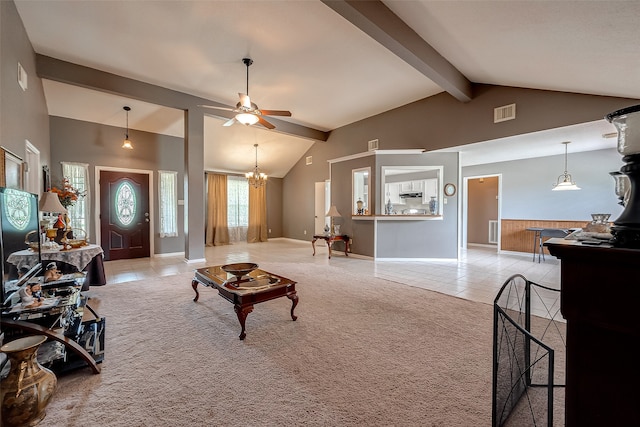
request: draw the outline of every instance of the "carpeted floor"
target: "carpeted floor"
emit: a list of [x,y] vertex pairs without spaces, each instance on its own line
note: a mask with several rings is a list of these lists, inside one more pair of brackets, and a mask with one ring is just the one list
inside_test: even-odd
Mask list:
[[232,305],[211,289],[200,287],[200,302],[193,302],[192,273],[90,289],[91,304],[106,318],[106,351],[101,374],[94,375],[86,368],[59,377],[57,390],[41,426],[328,426],[485,426],[491,424],[492,306],[378,279],[362,279],[331,266],[287,263],[263,263],[260,267],[296,280],[299,299],[294,323],[289,316],[291,302],[286,297],[260,304],[247,317],[247,338],[239,341],[240,327]]

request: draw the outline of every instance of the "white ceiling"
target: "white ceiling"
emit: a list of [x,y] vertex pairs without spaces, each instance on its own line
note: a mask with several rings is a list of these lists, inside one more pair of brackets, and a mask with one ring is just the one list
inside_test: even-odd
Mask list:
[[[246,90],[246,68],[240,59],[251,56],[249,94],[261,108],[291,110],[293,117],[284,120],[321,130],[330,130],[443,91],[438,85],[320,1],[189,1],[82,1],[14,0],[36,53],[128,77],[231,105],[238,101],[238,93]],[[640,25],[640,1],[388,1],[383,3],[472,82],[623,97],[640,98]],[[242,125],[222,127],[223,120],[207,116],[205,123],[205,169],[240,173],[252,168],[255,158],[253,144],[259,143],[258,161],[262,170],[273,176],[283,176],[313,143],[307,140]],[[133,107],[128,120],[131,128],[182,137],[182,112],[125,98],[45,80],[45,94],[50,115],[125,127],[124,104]],[[523,138],[507,138],[484,146],[498,144],[505,159],[563,153],[562,141],[571,140],[570,152],[615,146],[615,139],[603,140],[600,135],[615,131],[605,120],[555,131],[538,132]],[[463,150],[463,164],[482,163],[483,153],[476,144]],[[522,146],[536,146],[535,153],[521,153]]]

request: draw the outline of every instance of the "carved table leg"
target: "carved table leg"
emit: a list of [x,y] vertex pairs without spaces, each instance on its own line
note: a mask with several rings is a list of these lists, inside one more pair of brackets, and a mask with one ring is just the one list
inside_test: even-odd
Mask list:
[[328,249],[328,253],[329,253],[328,257],[330,260],[331,256],[331,246],[332,244],[330,239],[327,239],[326,241]]
[[192,300],[195,302],[197,302],[199,298],[199,293],[197,289],[199,282],[195,279],[193,279],[192,282],[192,287],[196,294],[195,298]]
[[240,340],[244,340],[246,336],[245,329],[245,322],[247,315],[253,311],[253,305],[239,306],[241,305],[234,305],[234,309],[236,313],[241,326],[241,333],[239,337]]
[[345,243],[345,256],[348,256],[349,244],[349,238],[343,238],[343,242]]
[[294,292],[292,293],[287,295],[287,299],[288,297],[291,301],[292,299],[291,316],[291,317],[294,322],[297,318],[298,317],[294,315],[294,310],[298,303],[298,297],[296,292]]
[[314,238],[312,241],[313,253],[313,255],[314,257],[316,252],[315,247],[315,243],[317,239],[318,238]]

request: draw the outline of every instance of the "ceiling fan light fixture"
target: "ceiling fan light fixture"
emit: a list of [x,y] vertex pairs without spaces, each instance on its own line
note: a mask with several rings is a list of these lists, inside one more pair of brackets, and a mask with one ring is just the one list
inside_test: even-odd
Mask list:
[[555,185],[553,186],[552,191],[559,191],[580,190],[581,188],[577,186],[575,182],[573,181],[571,176],[567,170],[567,147],[570,141],[566,141],[561,143],[565,145],[565,166],[563,174],[559,176]]
[[236,120],[241,123],[248,126],[251,125],[255,124],[259,121],[258,117],[254,114],[248,113],[240,113],[235,116]]
[[122,148],[127,149],[133,149],[133,147],[132,143],[129,139],[128,117],[128,116],[131,109],[129,106],[124,106],[123,109],[125,110],[126,114],[126,127],[125,138],[122,145]]

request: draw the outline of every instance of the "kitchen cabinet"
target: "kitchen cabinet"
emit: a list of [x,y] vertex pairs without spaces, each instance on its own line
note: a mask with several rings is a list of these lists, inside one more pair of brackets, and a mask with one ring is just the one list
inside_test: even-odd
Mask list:
[[403,183],[386,183],[385,186],[385,198],[384,203],[386,204],[389,199],[392,204],[405,204],[404,200],[400,198],[399,194],[403,191],[401,189]]
[[422,182],[424,187],[423,191],[422,204],[428,204],[431,197],[436,197],[436,200],[438,200],[438,179],[435,178],[431,179],[427,179]]
[[407,181],[398,183],[400,186],[400,192],[419,192],[423,191],[423,181],[421,180],[416,180],[414,181]]

